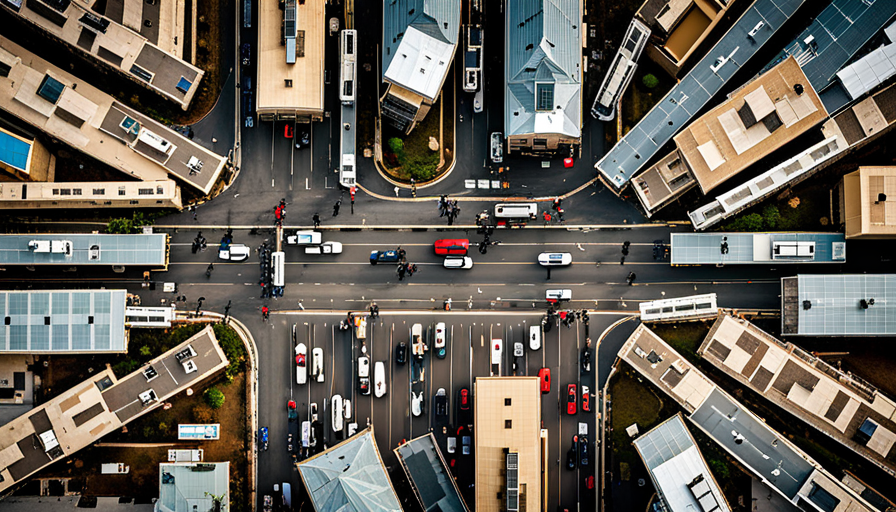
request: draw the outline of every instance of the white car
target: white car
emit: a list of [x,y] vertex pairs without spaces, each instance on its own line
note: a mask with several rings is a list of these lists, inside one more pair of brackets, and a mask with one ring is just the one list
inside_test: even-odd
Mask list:
[[501,364],[503,345],[503,341],[500,339],[492,339],[491,346],[491,365],[499,365]]
[[320,232],[312,231],[297,231],[295,235],[287,236],[287,244],[294,245],[308,246],[309,245],[320,245],[322,242],[322,236]]
[[351,405],[351,400],[347,398],[343,400],[344,408],[344,418],[346,419],[350,419],[352,415],[351,412],[352,412]]
[[226,249],[219,249],[218,258],[226,261],[239,262],[248,259],[251,252],[250,248],[243,244],[229,244]]
[[434,345],[435,349],[435,353],[438,358],[444,358],[446,355],[446,330],[445,323],[436,323],[435,330]]
[[553,253],[545,252],[538,255],[538,263],[543,266],[569,266],[572,262],[572,257],[570,253]]
[[384,362],[379,361],[375,363],[374,377],[375,385],[375,396],[379,398],[383,397],[387,391],[387,385],[385,379],[385,369]]
[[344,411],[343,400],[341,396],[337,394],[332,397],[331,402],[331,425],[334,432],[340,432],[343,428],[343,417]]
[[305,246],[305,254],[341,254],[343,249],[342,243],[338,242],[325,242],[319,245]]
[[530,331],[529,344],[530,350],[539,350],[541,347],[541,326],[530,326]]
[[322,348],[318,347],[313,349],[312,354],[312,376],[315,376],[318,383],[324,383],[324,353]]
[[305,384],[307,381],[307,351],[305,343],[300,343],[295,347],[296,361],[296,378],[297,384]]
[[422,361],[428,348],[423,338],[423,329],[422,324],[417,323],[412,326],[412,353],[416,359]]
[[318,406],[316,402],[315,403],[311,403],[310,408],[310,420],[313,424],[319,420],[318,411]]
[[369,358],[366,356],[362,356],[358,358],[358,378],[365,378],[369,377]]
[[523,343],[519,342],[515,342],[514,344],[513,353],[514,357],[523,357],[524,355],[524,348]]
[[411,403],[412,414],[415,416],[419,416],[422,414],[423,404],[423,391],[416,393],[412,391],[412,405]]
[[572,291],[569,289],[553,289],[546,291],[546,300],[551,301],[568,301],[572,299]]
[[451,269],[468,269],[472,268],[473,264],[473,260],[468,256],[447,256],[444,260],[443,264],[444,268]]

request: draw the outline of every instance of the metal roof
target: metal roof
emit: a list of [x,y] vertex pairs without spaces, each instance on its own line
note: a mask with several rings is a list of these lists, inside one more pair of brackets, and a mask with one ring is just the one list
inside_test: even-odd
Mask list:
[[[213,496],[224,496],[221,509],[227,511],[229,503],[229,462],[214,462],[210,463],[163,463],[159,465],[160,482],[158,508],[159,512],[192,512],[197,505],[200,510],[215,510]],[[199,471],[198,467],[204,468]]]
[[[845,235],[841,233],[673,233],[671,237],[671,264],[676,265],[699,264],[725,264],[788,263],[845,263]],[[814,251],[811,257],[779,255],[772,255],[775,242],[814,242]],[[722,243],[727,243],[727,253],[722,254]]]
[[[833,336],[845,336],[896,335],[896,274],[849,274],[845,275],[797,275],[798,297],[798,321],[796,335]],[[861,304],[862,299],[869,303],[868,309],[864,309]],[[805,301],[809,301],[811,305],[810,309],[805,309]],[[875,304],[869,304],[872,298]]]
[[[581,136],[581,6],[579,0],[521,0],[508,3],[506,17],[505,90],[505,136],[524,134],[555,133],[577,138]],[[539,99],[536,88],[545,85],[550,89],[547,108],[536,109],[536,103]]]
[[[709,102],[737,71],[750,60],[806,0],[757,0],[694,68],[630,131],[595,165],[609,184],[618,190],[622,188],[653,156]],[[762,27],[753,36],[748,34],[762,23]]]
[[[90,265],[137,265],[151,267],[165,267],[167,259],[167,234],[36,234],[34,235],[0,235],[0,265],[63,265],[67,266]],[[70,254],[54,252],[38,252],[28,245],[32,242],[44,242],[65,241],[71,242],[72,249]]]
[[0,323],[0,353],[56,353],[125,352],[127,348],[124,320],[127,290],[59,290],[55,291],[0,291],[0,313],[7,321]]
[[446,467],[444,459],[432,433],[430,433],[400,445],[394,450],[422,504],[426,512],[467,512],[467,508],[459,491],[450,470]]
[[[725,512],[730,510],[723,494],[716,483],[680,414],[677,414],[634,441],[634,445],[648,469],[660,495],[672,512],[681,512],[701,510]],[[703,483],[689,486],[696,479],[701,479]]]
[[[812,85],[817,91],[821,91],[830,85],[839,70],[896,14],[896,2],[889,0],[833,0],[797,38],[792,41],[766,68],[767,70],[791,55],[795,56]],[[836,110],[831,108],[826,104],[826,108],[830,111]]]
[[401,511],[401,507],[379,454],[373,432],[373,426],[363,431],[335,446],[313,457],[296,464],[316,511],[321,512],[354,511],[361,512]]
[[887,80],[896,73],[896,41],[891,41],[890,44],[884,45],[872,51],[867,55],[837,72],[837,76],[843,88],[848,95],[847,99],[857,99]]
[[31,142],[19,137],[4,129],[0,128],[0,162],[14,168],[25,172],[29,172],[29,165],[32,146]]

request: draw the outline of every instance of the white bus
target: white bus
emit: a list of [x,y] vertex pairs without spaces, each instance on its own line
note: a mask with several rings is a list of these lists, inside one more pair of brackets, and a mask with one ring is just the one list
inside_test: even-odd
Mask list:
[[538,211],[537,203],[509,203],[505,204],[497,204],[495,207],[495,217],[499,219],[509,219],[532,220],[536,219]]
[[340,56],[340,100],[343,105],[353,105],[356,97],[355,85],[356,79],[356,30],[342,30],[340,36],[340,42],[339,46]]
[[176,316],[176,309],[173,304],[169,307],[126,307],[125,314],[125,326],[133,328],[149,328],[170,327],[172,322]]
[[692,320],[706,318],[712,318],[718,316],[717,297],[715,293],[658,300],[640,303],[640,317],[642,322],[656,322]]
[[272,284],[276,287],[281,287],[285,285],[285,252],[274,252],[272,255]]

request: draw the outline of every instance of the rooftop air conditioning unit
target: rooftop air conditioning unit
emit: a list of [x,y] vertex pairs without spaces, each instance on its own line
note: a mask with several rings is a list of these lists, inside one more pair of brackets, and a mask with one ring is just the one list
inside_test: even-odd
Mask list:
[[752,39],[756,36],[759,31],[764,27],[764,23],[765,22],[761,21],[757,23],[757,25],[748,33],[748,37]]

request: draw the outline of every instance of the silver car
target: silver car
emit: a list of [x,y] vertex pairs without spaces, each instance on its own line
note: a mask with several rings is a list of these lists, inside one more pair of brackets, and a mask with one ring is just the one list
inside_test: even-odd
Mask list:
[[542,266],[569,266],[572,262],[572,257],[570,253],[555,253],[545,252],[538,255],[538,263]]

